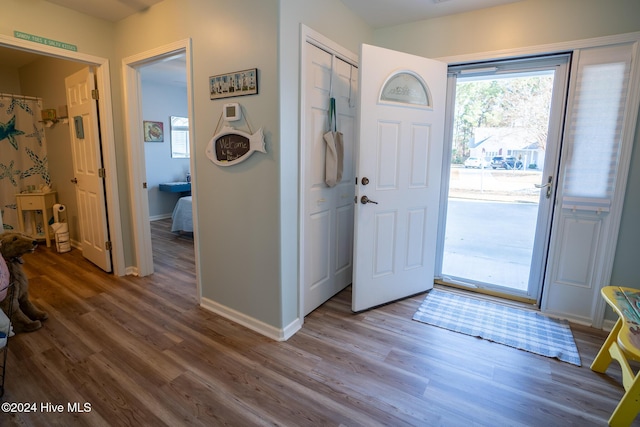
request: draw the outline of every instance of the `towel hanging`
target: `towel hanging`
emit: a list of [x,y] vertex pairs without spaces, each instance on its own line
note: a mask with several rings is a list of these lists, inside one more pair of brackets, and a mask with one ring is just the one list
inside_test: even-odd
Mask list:
[[343,134],[337,130],[335,98],[330,98],[329,115],[329,131],[324,134],[324,139],[326,143],[325,174],[325,182],[329,187],[333,187],[339,183],[342,179],[344,150],[343,143]]

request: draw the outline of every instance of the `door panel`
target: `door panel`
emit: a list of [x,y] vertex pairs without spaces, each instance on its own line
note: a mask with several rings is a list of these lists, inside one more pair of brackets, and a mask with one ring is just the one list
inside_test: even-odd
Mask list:
[[412,131],[413,136],[412,139],[411,175],[410,188],[424,188],[428,186],[429,154],[430,143],[429,136],[429,128],[425,126],[418,126],[414,125]]
[[375,214],[375,226],[374,230],[375,234],[373,248],[375,251],[375,259],[373,267],[373,277],[377,278],[393,274],[395,265],[395,253],[393,245],[385,245],[385,243],[396,241],[397,211],[387,212],[382,211]]
[[559,250],[559,258],[568,261],[559,265],[551,271],[555,272],[551,281],[568,285],[586,288],[592,288],[589,284],[593,273],[593,258],[595,250],[597,247],[597,237],[599,233],[601,222],[598,218],[574,218],[565,218],[562,227],[565,231]]
[[405,256],[406,262],[405,269],[419,268],[424,266],[424,260],[425,234],[427,225],[426,220],[427,216],[426,209],[416,209],[408,211],[408,229],[406,254]]
[[68,113],[71,119],[69,125],[73,159],[74,176],[77,181],[76,186],[76,195],[78,203],[79,223],[83,256],[107,272],[111,272],[111,253],[105,247],[108,237],[107,219],[104,188],[104,179],[99,175],[102,167],[102,157],[99,132],[97,106],[97,101],[92,98],[92,92],[95,88],[95,78],[91,69],[88,67],[64,79],[67,96]]
[[[444,127],[446,64],[415,56],[363,44],[361,54],[359,146],[357,152],[357,174],[358,178],[355,220],[353,296],[352,310],[359,311],[427,290],[433,286]],[[373,202],[362,204],[362,196],[367,197]]]
[[397,189],[398,170],[400,137],[400,123],[392,123],[378,122],[379,130],[376,139],[379,140],[377,158],[379,161],[377,172],[376,189],[379,190],[387,189],[392,190]]
[[310,220],[307,224],[309,228],[309,236],[314,243],[309,252],[309,258],[307,263],[309,271],[309,282],[310,288],[314,288],[328,279],[329,275],[330,261],[329,263],[331,249],[329,240],[330,234],[330,213],[327,211],[323,211],[310,216]]

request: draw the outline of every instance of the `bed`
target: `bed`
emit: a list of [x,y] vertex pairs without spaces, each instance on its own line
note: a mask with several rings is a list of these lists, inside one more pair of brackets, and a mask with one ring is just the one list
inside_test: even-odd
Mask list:
[[172,214],[172,223],[171,232],[193,232],[192,200],[192,195],[179,198]]

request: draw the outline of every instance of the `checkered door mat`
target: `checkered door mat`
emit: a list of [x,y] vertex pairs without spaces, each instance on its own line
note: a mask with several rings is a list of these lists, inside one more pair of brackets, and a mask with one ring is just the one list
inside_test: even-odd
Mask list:
[[428,294],[412,319],[421,322],[499,343],[580,366],[581,362],[570,327],[567,321],[550,318],[534,311],[515,308],[472,297],[467,297],[454,293],[433,289]]

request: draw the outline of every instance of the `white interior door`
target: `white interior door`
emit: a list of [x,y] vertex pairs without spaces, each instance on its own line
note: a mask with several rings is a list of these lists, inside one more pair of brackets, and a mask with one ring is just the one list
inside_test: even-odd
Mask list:
[[355,219],[353,291],[352,311],[359,311],[427,290],[433,287],[443,148],[447,64],[436,61],[363,44],[360,55],[359,114],[359,141],[356,153],[357,177]]
[[72,148],[74,175],[76,186],[76,193],[79,215],[79,224],[83,256],[107,272],[111,272],[111,253],[106,247],[108,239],[107,219],[104,186],[104,172],[102,168],[102,157],[99,132],[97,102],[92,96],[95,86],[95,78],[92,69],[88,67],[66,78],[65,83],[69,120],[70,137]]
[[[327,51],[307,42],[305,46],[305,125],[304,147],[302,147],[304,169],[301,173],[304,212],[303,221],[303,243],[304,316],[309,313],[351,283],[353,260],[353,231],[355,166],[353,153],[356,130],[356,102],[357,68]],[[330,97],[336,98],[337,128],[344,136],[344,164],[342,180],[332,188],[325,185],[325,142],[322,137],[329,129],[328,111]]]

